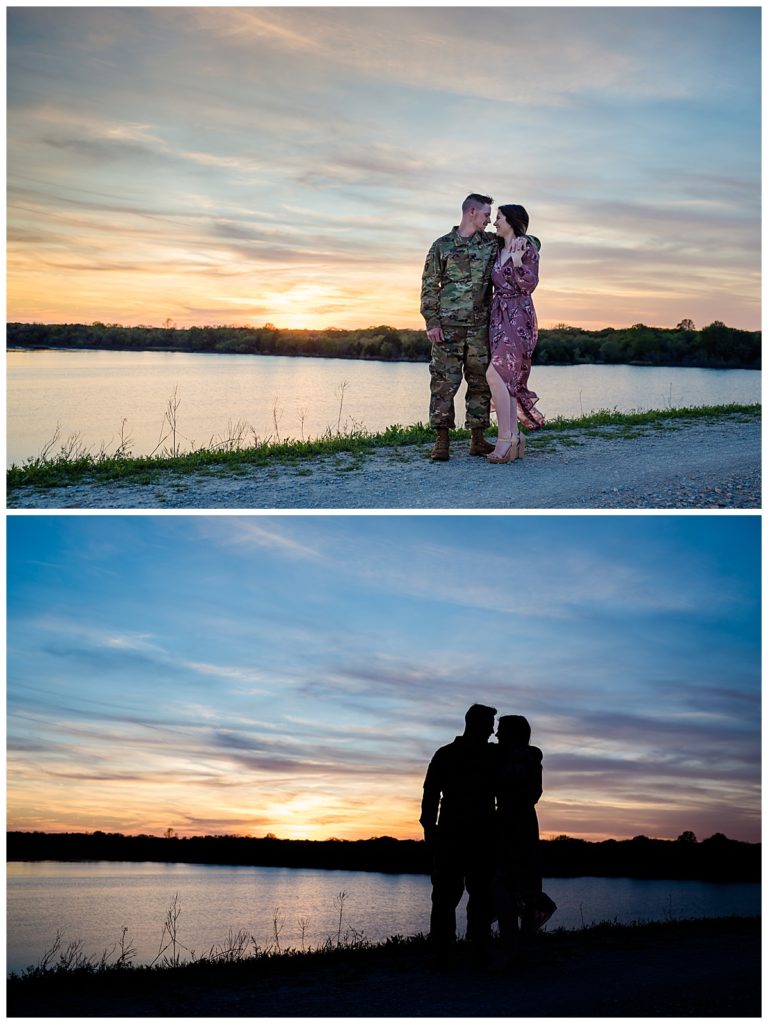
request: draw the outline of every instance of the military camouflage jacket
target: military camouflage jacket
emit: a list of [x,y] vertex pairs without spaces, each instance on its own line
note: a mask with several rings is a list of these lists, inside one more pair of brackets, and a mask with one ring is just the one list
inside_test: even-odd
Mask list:
[[431,247],[426,259],[422,278],[421,309],[428,330],[438,326],[482,325],[488,321],[490,305],[491,281],[491,269],[498,250],[497,236],[489,232],[477,232],[466,239],[459,234],[457,226],[449,233],[436,240]]
[[[499,243],[498,236],[490,232],[477,232],[466,239],[459,234],[458,227],[454,227],[451,232],[435,240],[428,253],[422,277],[421,302],[421,313],[426,322],[427,330],[440,326],[482,326],[488,322],[491,296],[491,274]],[[540,248],[539,240],[528,235],[530,241]]]

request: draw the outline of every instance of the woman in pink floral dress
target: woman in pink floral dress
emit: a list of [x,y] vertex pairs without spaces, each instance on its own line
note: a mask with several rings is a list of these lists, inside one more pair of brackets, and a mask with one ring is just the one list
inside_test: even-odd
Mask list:
[[487,456],[489,461],[496,464],[508,462],[523,456],[525,449],[525,436],[520,433],[518,422],[528,430],[536,430],[545,423],[543,415],[534,407],[539,397],[527,387],[533,351],[538,337],[537,321],[531,295],[538,283],[540,241],[526,234],[529,221],[528,214],[522,206],[510,204],[498,207],[495,228],[502,244],[492,270],[493,294],[490,322],[490,347],[491,361],[486,374],[496,411],[498,423],[498,439],[494,452]]

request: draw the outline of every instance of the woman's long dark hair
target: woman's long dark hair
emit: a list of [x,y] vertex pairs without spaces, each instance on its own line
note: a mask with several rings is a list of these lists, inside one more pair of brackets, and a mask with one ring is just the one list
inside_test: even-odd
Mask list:
[[524,746],[530,744],[531,731],[531,727],[528,721],[525,717],[517,715],[505,715],[498,718],[498,730],[508,742],[517,746]]
[[[529,221],[529,217],[527,212],[523,206],[515,204],[506,204],[498,207],[498,209],[503,215],[513,230],[516,237],[524,236],[527,232]],[[504,244],[503,239],[499,238],[500,245]]]

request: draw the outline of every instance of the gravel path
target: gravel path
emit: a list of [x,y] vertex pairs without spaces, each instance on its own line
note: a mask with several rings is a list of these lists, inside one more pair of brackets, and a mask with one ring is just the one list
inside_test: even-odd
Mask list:
[[454,442],[449,463],[431,463],[428,445],[378,449],[369,453],[323,456],[284,466],[222,468],[187,474],[164,473],[149,484],[115,484],[83,483],[44,491],[22,487],[8,496],[8,508],[315,509],[510,509],[761,508],[760,423],[753,418],[736,415],[710,420],[671,420],[641,427],[604,427],[531,436],[525,460],[495,467],[483,459],[468,456],[468,441]]

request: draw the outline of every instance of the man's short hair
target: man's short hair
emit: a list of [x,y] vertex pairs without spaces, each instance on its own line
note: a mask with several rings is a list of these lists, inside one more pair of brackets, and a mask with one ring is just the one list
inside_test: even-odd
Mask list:
[[479,208],[493,203],[493,198],[489,196],[485,196],[473,193],[468,195],[461,205],[462,213],[467,213],[472,208]]
[[485,721],[489,718],[494,718],[498,711],[494,708],[479,704],[473,704],[466,713],[465,718],[466,725],[471,725],[476,722]]

